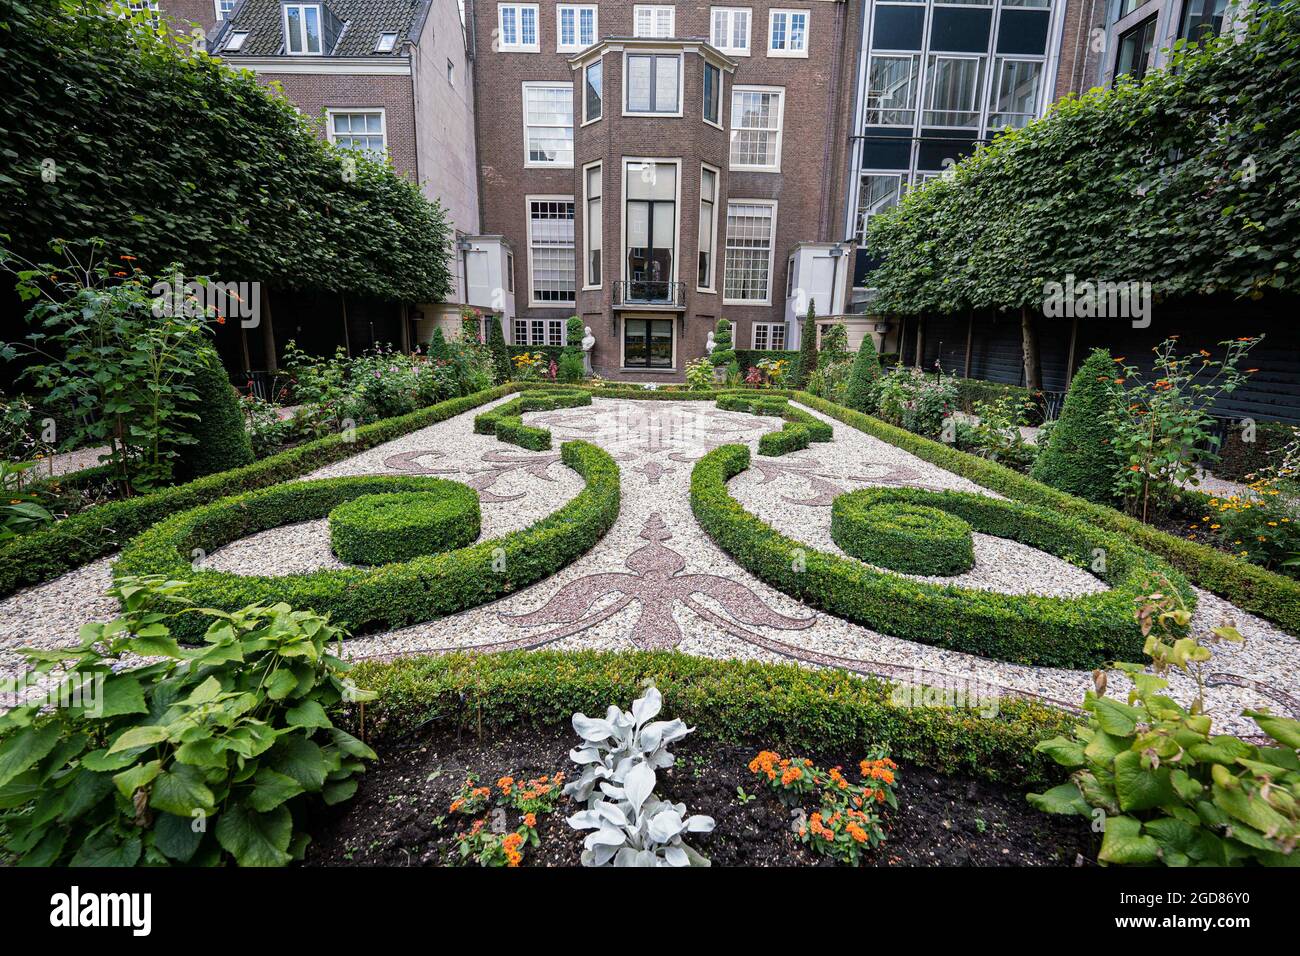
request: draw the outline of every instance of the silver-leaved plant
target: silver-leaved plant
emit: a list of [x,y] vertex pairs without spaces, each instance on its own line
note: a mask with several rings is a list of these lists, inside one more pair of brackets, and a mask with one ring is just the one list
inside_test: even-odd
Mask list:
[[567,819],[572,828],[593,831],[584,839],[583,866],[708,866],[709,861],[683,842],[684,833],[711,833],[715,824],[711,817],[699,815],[686,816],[686,807],[653,797],[657,769],[673,766],[674,760],[666,745],[685,737],[691,731],[682,720],[652,721],[662,708],[662,695],[651,685],[642,697],[633,702],[630,714],[611,704],[603,720],[575,712],[571,723],[584,742],[569,755],[583,769],[579,777],[566,785],[563,792],[588,806]]

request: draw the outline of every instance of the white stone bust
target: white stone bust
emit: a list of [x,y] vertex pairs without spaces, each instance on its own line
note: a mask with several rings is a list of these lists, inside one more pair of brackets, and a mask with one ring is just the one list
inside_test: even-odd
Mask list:
[[715,335],[714,331],[710,330],[707,335],[706,348],[706,353],[710,354],[716,349]]
[[584,328],[584,335],[581,341],[581,346],[584,352],[588,352],[594,347],[595,341],[591,328],[588,326]]

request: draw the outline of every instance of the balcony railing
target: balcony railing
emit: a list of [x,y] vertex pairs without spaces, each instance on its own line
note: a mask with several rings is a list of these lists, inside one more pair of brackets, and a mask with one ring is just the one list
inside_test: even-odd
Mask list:
[[613,291],[613,302],[614,306],[635,305],[684,307],[685,301],[686,284],[681,282],[639,280],[615,281]]

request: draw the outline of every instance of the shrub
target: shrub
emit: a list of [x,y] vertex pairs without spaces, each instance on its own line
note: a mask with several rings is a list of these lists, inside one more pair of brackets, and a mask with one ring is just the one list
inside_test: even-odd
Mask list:
[[1115,500],[1115,478],[1119,468],[1119,457],[1113,444],[1110,411],[1114,402],[1113,381],[1117,373],[1117,366],[1105,350],[1095,349],[1072,379],[1061,414],[1046,446],[1041,448],[1031,472],[1033,478],[1053,487],[1093,502],[1106,504]]
[[508,348],[506,344],[502,327],[501,317],[497,315],[489,315],[487,319],[489,324],[488,337],[488,343],[494,375],[494,382],[498,385],[507,382],[511,379],[513,369]]
[[854,361],[844,402],[849,407],[861,412],[873,414],[878,408],[880,382],[883,374],[872,336],[868,333],[864,337]]
[[1251,480],[1271,473],[1282,463],[1283,451],[1294,439],[1296,426],[1275,422],[1244,422],[1227,428],[1213,471],[1214,476],[1234,481]]
[[[585,442],[568,442],[561,447],[561,460],[586,480],[586,487],[564,507],[523,530],[452,551],[369,569],[322,570],[304,574],[251,576],[194,568],[191,563],[195,548],[208,553],[233,540],[293,522],[323,518],[338,505],[363,495],[436,489],[438,480],[420,476],[367,476],[287,483],[232,497],[177,514],[140,535],[125,548],[114,568],[115,574],[161,574],[191,582],[190,595],[201,606],[230,610],[251,604],[281,602],[326,614],[353,632],[395,628],[420,623],[486,603],[555,573],[591,548],[612,525],[619,511],[619,469],[607,453]],[[192,640],[198,633],[186,619],[176,621],[176,632]]]
[[[349,666],[326,649],[344,633],[322,616],[283,605],[248,607],[228,613],[200,610],[181,600],[184,586],[158,578],[125,578],[109,592],[123,602],[124,614],[114,621],[84,625],[79,645],[61,650],[20,650],[42,675],[59,675],[58,695],[75,705],[43,709],[41,699],[0,714],[0,805],[8,811],[0,820],[6,851],[24,866],[112,866],[237,863],[242,866],[284,865],[302,856],[309,839],[302,829],[309,799],[334,804],[352,797],[365,761],[376,757],[369,747],[332,723],[327,713],[342,703],[374,699],[348,679]],[[168,633],[172,609],[183,614],[203,637],[200,647],[181,650]]]
[[713,367],[707,358],[700,358],[687,363],[686,368],[686,379],[687,389],[691,391],[699,391],[708,390],[713,387]]
[[798,450],[807,449],[810,441],[808,429],[800,424],[787,423],[781,430],[763,434],[759,439],[758,448],[759,454],[772,457],[778,457]]
[[216,352],[206,349],[195,367],[189,386],[197,396],[192,406],[198,417],[189,421],[185,427],[193,442],[181,448],[176,470],[178,479],[189,480],[247,465],[254,461],[253,449],[241,410],[239,397],[233,388]]
[[957,443],[962,448],[992,461],[997,461],[1020,472],[1027,472],[1036,459],[1038,448],[1026,440],[1021,428],[1029,423],[1031,411],[1038,406],[1030,399],[1007,395],[999,398],[976,402],[972,408],[978,419],[973,425],[959,424],[957,430]]
[[477,416],[474,422],[474,431],[478,434],[495,435],[499,440],[535,451],[550,450],[552,437],[548,429],[525,425],[520,417],[523,412],[541,411],[590,405],[592,401],[591,393],[587,389],[565,389],[531,390],[522,393],[516,398]]
[[561,383],[570,384],[580,383],[585,376],[585,363],[581,349],[567,352],[559,359],[557,381]]
[[848,341],[847,329],[843,322],[837,321],[826,328],[822,338],[822,342],[817,365],[822,368],[849,360]]
[[719,318],[716,323],[714,340],[715,348],[708,358],[714,367],[728,367],[736,361],[736,354],[733,347],[732,324],[724,318]]
[[328,514],[332,549],[340,560],[352,564],[379,565],[403,561],[467,546],[478,538],[482,526],[478,494],[466,485],[453,481],[434,479],[439,484],[424,491],[364,495],[337,506]]
[[1184,493],[1189,500],[1186,507],[1200,510],[1190,529],[1213,536],[1224,550],[1265,568],[1286,568],[1286,562],[1300,552],[1300,516],[1296,501],[1268,483],[1260,481],[1251,484],[1246,494],[1221,497]]
[[787,427],[792,424],[802,426],[806,431],[810,442],[823,443],[833,440],[833,427],[803,410],[792,405],[784,398],[768,393],[755,394],[751,391],[723,392],[717,399],[717,407],[724,410],[743,412],[761,416],[779,417],[787,421]]
[[915,433],[930,438],[938,438],[943,434],[945,423],[956,408],[957,390],[955,379],[941,375],[930,376],[918,368],[896,367],[882,378],[879,389],[878,412],[881,418]]
[[1191,590],[1167,565],[1114,534],[1048,510],[976,494],[906,488],[870,489],[882,501],[932,506],[963,518],[975,531],[1015,540],[1092,569],[1111,589],[1077,598],[1011,595],[912,580],[790,540],[746,510],[729,494],[726,482],[749,467],[750,455],[746,445],[725,445],[709,453],[693,467],[690,502],[697,521],[715,543],[738,564],[774,588],[845,619],[887,634],[1012,663],[1062,667],[1094,667],[1110,659],[1134,660],[1141,651],[1141,636],[1130,612],[1136,595],[1145,594],[1146,579],[1160,573],[1193,599]]
[[818,369],[818,352],[815,302],[810,302],[804,321],[802,329],[799,355],[794,385],[800,388],[807,387],[811,377]]
[[844,552],[869,564],[898,572],[922,575],[956,575],[970,570],[975,562],[971,526],[960,518],[931,506],[901,504],[880,500],[880,496],[871,494],[874,488],[838,496],[832,504],[831,538]]

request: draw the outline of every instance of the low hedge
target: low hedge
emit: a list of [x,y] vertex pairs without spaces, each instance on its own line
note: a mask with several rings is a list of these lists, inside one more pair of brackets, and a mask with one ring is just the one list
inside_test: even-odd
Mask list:
[[755,415],[781,418],[787,422],[786,428],[796,424],[805,428],[811,442],[821,443],[833,440],[833,427],[790,403],[787,397],[788,393],[777,393],[769,391],[741,391],[729,390],[718,395],[717,407],[724,410],[750,413]]
[[917,435],[864,414],[843,407],[801,391],[796,400],[839,421],[1007,497],[1052,510],[1115,533],[1167,561],[1197,585],[1231,601],[1237,607],[1278,624],[1291,635],[1300,634],[1300,581],[1269,571],[1211,547],[1170,535],[1109,507],[1097,505],[1045,485],[1007,467]]
[[763,434],[759,439],[758,448],[759,454],[771,457],[779,457],[808,447],[810,442],[809,431],[804,425],[787,423],[780,430]]
[[[114,567],[115,574],[161,574],[191,583],[186,596],[194,605],[233,611],[251,604],[284,602],[297,609],[326,613],[353,633],[404,627],[484,604],[554,574],[590,549],[614,525],[620,506],[619,469],[609,453],[581,440],[561,445],[561,461],[584,477],[587,486],[565,506],[528,528],[460,549],[369,569],[353,568],[278,576],[246,576],[192,567],[191,556],[196,549],[209,553],[230,541],[293,522],[322,518],[343,502],[364,494],[428,490],[429,478],[368,476],[289,483],[228,498],[175,515],[136,538],[126,547]],[[202,621],[181,616],[173,625],[173,634],[189,640],[199,639]]]
[[477,492],[463,483],[443,479],[432,479],[424,490],[365,495],[340,504],[328,516],[332,548],[338,559],[351,564],[378,565],[402,561],[468,546],[478,538],[481,530],[481,509]]
[[592,405],[591,392],[570,387],[561,389],[523,391],[518,397],[476,417],[474,421],[474,433],[496,436],[499,440],[537,452],[551,449],[552,435],[548,429],[525,425],[520,416],[526,412],[544,411]]
[[39,584],[122,548],[132,537],[174,514],[227,496],[288,481],[414,431],[451,418],[511,393],[519,387],[510,383],[451,400],[404,415],[361,426],[350,435],[336,434],[312,441],[254,463],[146,495],[91,507],[40,531],[27,534],[0,547],[0,598],[25,586]]
[[844,552],[866,563],[898,572],[922,575],[956,575],[970,570],[975,564],[972,529],[967,521],[942,509],[942,495],[935,495],[937,506],[898,501],[893,489],[866,489],[838,496],[832,504],[831,538]]
[[934,768],[1028,788],[1059,782],[1059,770],[1050,759],[1032,750],[1038,741],[1067,733],[1076,721],[1069,714],[1035,701],[1006,696],[998,701],[998,713],[990,719],[971,709],[900,706],[891,701],[891,684],[834,670],[810,670],[796,665],[708,659],[677,652],[516,651],[497,654],[406,658],[392,662],[362,661],[351,674],[359,686],[378,691],[378,699],[365,705],[366,738],[380,746],[402,746],[401,738],[428,721],[447,722],[479,733],[515,726],[534,728],[568,727],[573,712],[600,714],[611,704],[627,705],[651,679],[664,695],[664,715],[684,720],[702,736],[756,746],[831,757],[879,743],[888,744],[896,758]]
[[985,533],[1017,540],[1086,567],[1099,548],[1105,555],[1104,569],[1097,573],[1112,589],[1076,598],[1016,595],[916,581],[870,567],[858,561],[819,551],[786,537],[743,508],[729,493],[726,482],[750,467],[749,449],[743,445],[725,445],[707,454],[693,467],[690,499],[696,519],[713,541],[741,566],[771,586],[837,616],[890,635],[1012,663],[1088,669],[1116,660],[1142,660],[1143,638],[1134,616],[1135,600],[1153,590],[1152,576],[1164,575],[1192,606],[1195,595],[1176,571],[1117,535],[1052,511],[976,494],[905,488],[889,489],[893,501],[940,506]]

